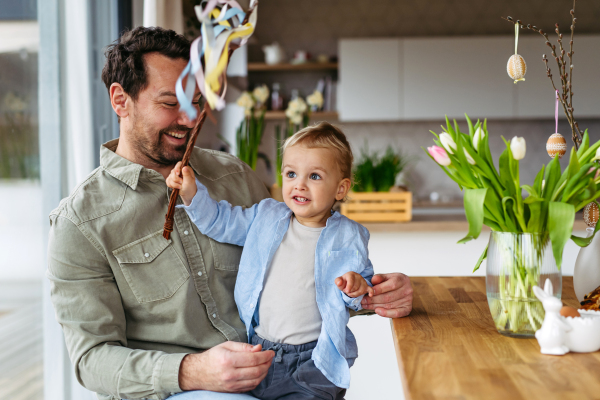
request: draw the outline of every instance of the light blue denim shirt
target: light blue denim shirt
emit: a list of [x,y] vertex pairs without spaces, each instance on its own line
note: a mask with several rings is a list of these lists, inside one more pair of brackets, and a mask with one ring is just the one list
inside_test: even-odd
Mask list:
[[[347,326],[350,308],[356,311],[360,310],[362,297],[352,298],[345,295],[335,284],[335,279],[351,270],[362,275],[371,286],[373,268],[368,256],[369,233],[366,228],[334,211],[321,232],[316,246],[314,267],[317,303],[323,322],[317,345],[312,354],[312,358],[319,369],[337,387],[348,388],[350,380],[350,368],[358,355],[356,340]],[[249,208],[233,207],[225,201],[217,202],[210,197],[206,188],[196,179],[198,190],[190,206],[182,206],[202,233],[217,241],[243,246],[239,269],[234,294],[240,316],[246,327],[249,340],[254,335],[254,328],[260,324],[260,318],[258,314],[260,297],[266,272],[289,226],[292,212],[284,203],[271,199],[266,199]]]

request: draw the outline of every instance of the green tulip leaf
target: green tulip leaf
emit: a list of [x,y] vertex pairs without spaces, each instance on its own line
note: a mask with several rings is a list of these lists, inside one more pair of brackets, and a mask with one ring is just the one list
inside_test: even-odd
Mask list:
[[483,225],[484,213],[484,202],[488,188],[483,188],[481,189],[469,189],[465,190],[464,201],[465,214],[469,224],[469,233],[457,243],[465,243],[479,237]]
[[473,272],[477,271],[480,267],[482,262],[487,258],[488,246],[487,244],[486,247],[484,251],[479,258],[474,268]]
[[552,246],[553,254],[558,268],[560,269],[562,264],[562,257],[564,248],[568,240],[571,236],[575,217],[575,207],[570,204],[559,202],[550,202],[549,206],[548,225],[549,234]]
[[586,151],[588,150],[589,146],[589,139],[588,130],[586,129],[583,136],[582,142],[580,145],[578,151],[577,149],[577,154],[581,162],[581,158]]

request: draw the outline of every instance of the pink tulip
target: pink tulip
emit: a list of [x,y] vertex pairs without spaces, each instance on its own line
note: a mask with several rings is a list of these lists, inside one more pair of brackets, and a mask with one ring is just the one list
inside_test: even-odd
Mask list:
[[448,155],[444,149],[438,146],[433,145],[435,146],[428,147],[428,151],[437,163],[443,166],[448,166],[452,163]]

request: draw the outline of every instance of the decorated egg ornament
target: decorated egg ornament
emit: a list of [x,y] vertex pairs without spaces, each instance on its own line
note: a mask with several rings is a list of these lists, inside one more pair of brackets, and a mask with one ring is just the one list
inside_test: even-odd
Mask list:
[[559,159],[563,157],[567,150],[567,146],[565,138],[559,133],[553,133],[549,138],[546,145],[546,148],[549,156],[553,158],[558,155]]
[[514,54],[509,58],[507,66],[507,71],[509,76],[513,79],[515,84],[519,81],[525,81],[524,77],[527,69],[526,63],[522,56],[518,54]]
[[508,74],[515,84],[519,81],[524,81],[527,68],[525,61],[522,56],[517,53],[518,45],[519,23],[515,23],[515,54],[510,57],[508,61],[507,68]]
[[588,227],[595,227],[600,215],[600,211],[596,203],[592,202],[585,206],[583,216],[584,221]]

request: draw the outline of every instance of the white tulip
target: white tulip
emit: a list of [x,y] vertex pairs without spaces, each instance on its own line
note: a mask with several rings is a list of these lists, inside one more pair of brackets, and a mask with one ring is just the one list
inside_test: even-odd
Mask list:
[[592,160],[592,161],[599,160],[600,158],[600,148],[598,148],[596,152],[595,156]]
[[443,132],[445,133],[441,133],[439,137],[442,145],[447,152],[451,154],[454,154],[453,150],[456,150],[457,146],[450,134]]
[[467,151],[466,148],[463,148],[465,155],[469,164],[474,165],[476,164],[475,160],[472,157]]
[[478,127],[474,135],[473,140],[473,146],[477,152],[479,151],[478,147],[480,140],[482,140],[484,138],[485,134],[481,127]]
[[543,180],[542,183],[541,187],[542,191],[544,190],[545,186],[545,180]]
[[514,159],[518,161],[524,158],[526,153],[526,146],[525,139],[521,137],[516,137],[515,135],[511,141],[510,146],[512,154]]

